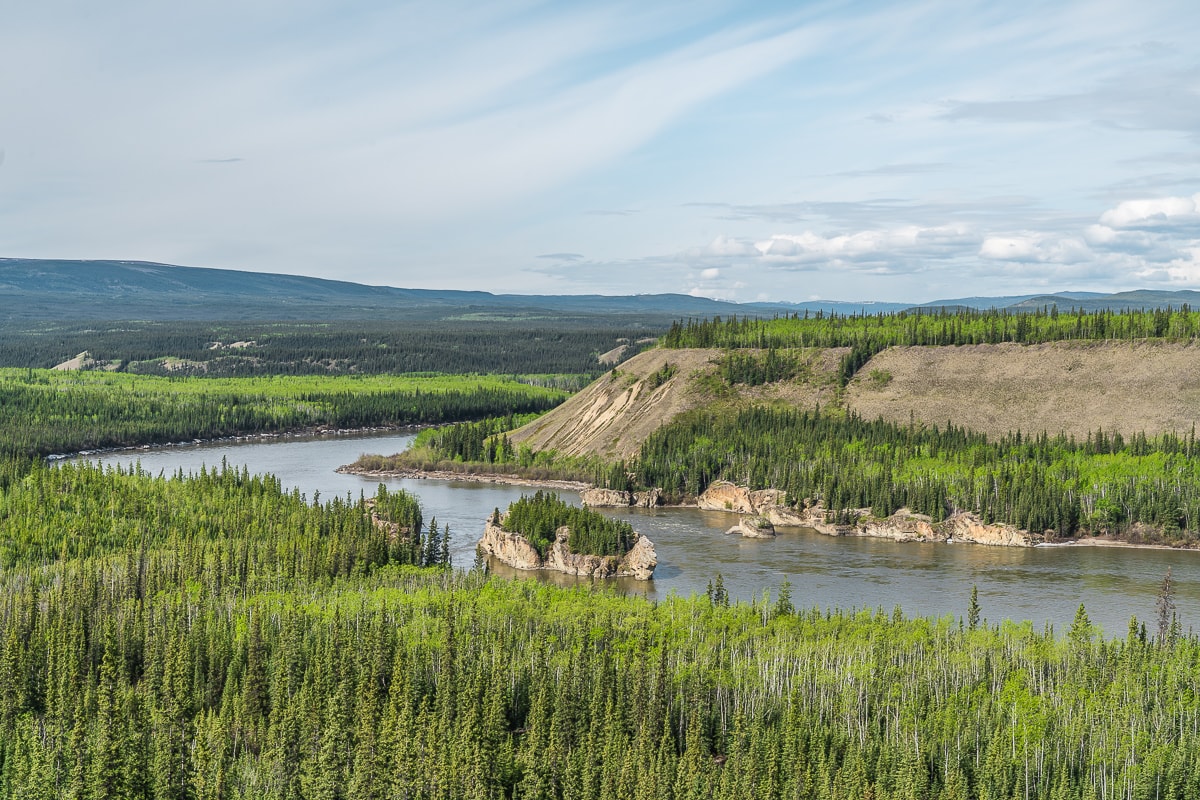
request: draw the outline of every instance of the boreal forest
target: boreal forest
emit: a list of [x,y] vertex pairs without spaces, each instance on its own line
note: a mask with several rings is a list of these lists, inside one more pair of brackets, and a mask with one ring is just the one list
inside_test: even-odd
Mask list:
[[[731,602],[725,593],[648,600],[599,584],[567,588],[491,575],[486,562],[451,564],[448,541],[479,532],[449,530],[412,495],[384,487],[359,497],[309,498],[271,478],[226,466],[173,476],[43,459],[64,451],[328,426],[471,423],[424,434],[422,445],[449,460],[507,462],[536,457],[504,442],[506,429],[562,402],[565,391],[510,376],[287,376],[166,378],[104,371],[53,373],[27,365],[0,375],[0,797],[327,800],[371,798],[617,799],[782,798],[908,800],[1081,800],[1126,798],[1183,800],[1200,796],[1200,640],[1174,616],[1171,576],[1162,581],[1158,617],[1102,637],[1081,605],[1069,630],[1037,630],[1027,622],[991,619],[976,597],[963,597],[961,615],[910,619],[902,610],[798,609],[785,582],[752,601]],[[881,514],[904,504],[936,517],[957,506],[1070,535],[1084,527],[1151,521],[1182,537],[1200,512],[1193,436],[988,437],[955,427],[918,428],[860,419],[842,410],[747,409],[689,413],[652,435],[631,463],[587,464],[597,483],[655,486],[685,494],[718,477]],[[679,323],[667,344],[726,347],[879,346],[883,341],[933,332],[1045,338],[1055,331],[1146,331],[1153,315],[989,317],[934,314],[885,318]],[[632,534],[537,493],[507,511],[508,525],[543,534],[567,523],[585,532],[590,547],[622,550]],[[1187,335],[1193,312],[1174,312],[1156,336]],[[754,366],[731,359],[726,379],[745,380]],[[781,357],[769,369],[785,375],[791,362]]]

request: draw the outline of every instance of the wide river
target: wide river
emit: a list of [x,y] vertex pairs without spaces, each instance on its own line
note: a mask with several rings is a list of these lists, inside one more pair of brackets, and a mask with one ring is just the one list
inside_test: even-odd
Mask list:
[[[719,572],[732,597],[747,601],[775,591],[786,577],[790,582],[796,607],[891,610],[898,604],[908,616],[965,616],[971,586],[977,585],[984,619],[1031,620],[1039,630],[1048,623],[1064,633],[1082,602],[1092,622],[1100,625],[1107,636],[1124,636],[1131,614],[1156,628],[1156,599],[1167,567],[1172,569],[1177,609],[1185,631],[1200,624],[1200,552],[1085,546],[1022,548],[903,543],[875,539],[826,536],[805,528],[781,528],[776,539],[752,540],[723,534],[737,515],[686,509],[604,511],[627,521],[654,541],[660,562],[652,582],[613,581],[621,590],[656,597],[702,593]],[[396,433],[177,446],[108,453],[89,458],[107,464],[140,464],[147,472],[171,474],[227,462],[255,473],[275,473],[287,490],[297,486],[308,498],[373,494],[380,480],[336,473],[335,469],[365,453],[391,454],[405,449],[413,436]],[[454,565],[469,568],[486,516],[533,490],[526,487],[426,479],[388,479],[384,483],[419,495],[427,518],[451,525]],[[568,584],[579,579],[538,573],[544,579]],[[564,500],[579,504],[577,493],[561,492]],[[500,566],[498,574],[528,576]]]

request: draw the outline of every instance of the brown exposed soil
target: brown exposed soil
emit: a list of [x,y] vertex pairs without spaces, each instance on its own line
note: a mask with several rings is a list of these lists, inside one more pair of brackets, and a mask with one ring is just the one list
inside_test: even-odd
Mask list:
[[1032,345],[1001,344],[952,347],[894,347],[879,354],[863,367],[846,390],[845,405],[867,419],[882,418],[906,425],[910,420],[931,425],[945,425],[947,421],[992,435],[1014,431],[1060,433],[1082,437],[1097,430],[1155,434],[1168,431],[1187,433],[1200,416],[1200,346],[1182,343],[1142,342],[1067,342]]

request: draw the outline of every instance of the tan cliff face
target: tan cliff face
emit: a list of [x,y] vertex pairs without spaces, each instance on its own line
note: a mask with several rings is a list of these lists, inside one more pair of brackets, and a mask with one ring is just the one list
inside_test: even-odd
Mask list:
[[[627,459],[635,456],[645,438],[665,422],[698,405],[700,398],[686,388],[694,372],[708,368],[720,354],[717,350],[651,350],[638,355],[601,377],[559,407],[508,435],[515,446],[524,444],[536,450],[552,450],[569,455],[595,454],[614,459]],[[675,370],[671,376],[657,385],[652,376],[669,365]]]
[[568,547],[569,529],[564,527],[558,529],[554,542],[548,550],[545,559],[541,558],[534,547],[522,535],[508,532],[488,521],[479,544],[481,550],[513,568],[530,571],[546,569],[573,575],[596,578],[629,577],[639,580],[650,580],[657,565],[657,557],[653,544],[647,537],[639,535],[632,548],[622,557],[572,553]]
[[[639,354],[602,376],[554,410],[508,435],[514,445],[525,445],[535,450],[553,450],[564,455],[598,455],[610,460],[634,458],[643,443],[654,431],[686,411],[714,402],[709,384],[722,382],[714,376],[723,351],[712,349],[654,349]],[[720,400],[736,402],[782,402],[792,406],[808,408],[831,402],[835,395],[838,363],[846,348],[805,351],[808,367],[806,377],[758,387],[722,387]]]

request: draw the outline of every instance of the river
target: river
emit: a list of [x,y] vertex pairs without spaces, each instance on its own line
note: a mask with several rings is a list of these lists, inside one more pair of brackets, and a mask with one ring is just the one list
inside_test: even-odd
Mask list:
[[[897,605],[909,616],[964,617],[972,585],[976,585],[985,620],[1031,620],[1038,630],[1048,623],[1061,633],[1069,627],[1081,602],[1107,636],[1124,636],[1131,614],[1146,622],[1152,634],[1156,626],[1156,601],[1164,573],[1171,567],[1179,616],[1185,632],[1200,623],[1200,552],[1104,547],[1005,548],[968,545],[901,543],[876,539],[826,536],[805,528],[780,528],[776,539],[755,540],[723,535],[737,515],[691,509],[621,510],[603,512],[626,520],[655,543],[659,562],[653,582],[613,581],[621,590],[659,598],[703,592],[719,572],[732,598],[748,600],[775,593],[786,577],[797,608],[883,609],[889,613]],[[364,453],[390,454],[405,449],[413,435],[392,433],[200,444],[113,452],[85,458],[107,464],[138,463],[151,474],[193,471],[227,462],[255,473],[275,473],[287,490],[297,486],[308,498],[373,494],[380,480],[334,472]],[[469,568],[485,517],[533,489],[506,485],[424,479],[387,479],[384,483],[419,495],[427,519],[451,525],[454,565]],[[539,573],[542,579],[569,584],[580,579]],[[529,576],[499,565],[495,572],[508,576]],[[564,499],[578,505],[578,494],[561,492]]]

